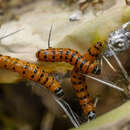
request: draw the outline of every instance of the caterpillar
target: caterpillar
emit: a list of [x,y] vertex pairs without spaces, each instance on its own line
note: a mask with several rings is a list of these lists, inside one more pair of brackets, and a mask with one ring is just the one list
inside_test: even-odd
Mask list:
[[[89,117],[87,118],[91,120],[95,118],[96,114],[95,109],[96,111],[95,105],[94,107],[93,102],[91,98],[88,93],[87,89],[86,80],[85,82],[85,77],[83,75],[79,74],[77,70],[76,71],[76,67],[74,67],[71,74],[71,78],[72,86],[76,92],[76,94],[78,98],[83,111],[83,112]],[[96,43],[89,48],[84,55],[85,58],[91,63],[95,61],[101,52],[103,48],[103,44],[104,45],[102,42],[98,42]]]
[[85,77],[78,73],[75,67],[72,71],[71,76],[72,87],[73,87],[79,100],[80,104],[85,115],[87,115],[90,120],[94,119],[96,115],[95,113],[96,109],[90,96],[89,95],[88,91],[87,90],[87,86],[85,81]]
[[59,83],[49,74],[45,72],[44,71],[44,70],[35,64],[27,62],[23,60],[21,60],[17,58],[12,58],[9,56],[4,56],[0,55],[0,68],[10,70],[16,72],[17,72],[24,77],[28,79],[32,80],[36,82],[41,82],[39,83],[43,85],[47,88],[52,92],[55,93],[56,96],[61,97],[64,95],[63,91]]
[[36,54],[36,56],[39,60],[49,62],[65,62],[70,63],[70,64],[75,66],[77,69],[77,71],[85,74],[90,73],[98,74],[100,73],[100,69],[98,68],[96,64],[92,64],[88,61],[87,61],[85,57],[84,57],[78,52],[72,49],[66,48],[49,48],[47,49],[43,49],[39,50]]

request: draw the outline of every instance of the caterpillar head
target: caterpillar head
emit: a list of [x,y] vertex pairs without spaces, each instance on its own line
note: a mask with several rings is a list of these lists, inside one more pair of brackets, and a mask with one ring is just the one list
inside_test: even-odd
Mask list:
[[96,113],[94,111],[90,111],[88,114],[88,119],[91,120],[95,118],[96,117]]
[[60,98],[64,96],[64,93],[62,88],[60,87],[61,88],[57,88],[55,91],[56,96]]
[[101,73],[101,69],[97,66],[95,66],[92,72],[94,74],[100,74]]

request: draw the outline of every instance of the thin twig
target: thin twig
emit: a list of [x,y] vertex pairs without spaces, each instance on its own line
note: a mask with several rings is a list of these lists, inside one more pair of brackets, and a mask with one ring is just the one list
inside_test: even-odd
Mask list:
[[48,48],[51,48],[50,43],[50,42],[52,31],[53,24],[52,24],[49,32],[48,43]]
[[99,96],[98,98],[97,96],[94,102],[94,106],[95,108],[99,100]]
[[112,84],[107,81],[102,80],[91,76],[89,75],[81,74],[83,75],[94,80],[95,80],[108,86],[116,89],[120,91],[124,91],[125,90],[119,87],[114,84]]
[[103,58],[109,66],[115,73],[116,71],[116,70],[109,61],[104,55]]
[[53,98],[56,100],[56,101],[64,111],[69,118],[71,122],[72,122],[76,129],[77,128],[80,126],[80,124],[76,117],[78,115],[75,115],[75,114],[72,110],[67,102],[62,99],[60,99],[56,97]]
[[[100,61],[101,67],[102,68],[103,66],[103,61],[101,57]],[[102,69],[101,70],[101,74],[102,73]]]
[[127,72],[123,66],[119,59],[116,55],[114,51],[113,51],[111,47],[109,47],[109,48],[111,52],[118,64],[126,80],[130,83],[129,77]]
[[20,29],[16,31],[8,34],[2,37],[0,37],[0,41],[1,40],[8,37],[17,33],[23,30],[24,29]]

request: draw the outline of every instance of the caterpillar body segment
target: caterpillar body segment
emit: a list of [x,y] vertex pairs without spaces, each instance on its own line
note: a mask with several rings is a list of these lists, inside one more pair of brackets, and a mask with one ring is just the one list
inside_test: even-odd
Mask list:
[[70,64],[75,66],[79,72],[86,74],[89,73],[99,74],[100,73],[100,69],[98,68],[96,64],[92,64],[88,61],[87,61],[85,57],[84,57],[78,52],[74,50],[66,48],[49,48],[47,49],[43,49],[39,50],[36,54],[36,56],[40,61],[53,62],[65,62],[70,63]]
[[81,106],[83,111],[88,117],[90,120],[94,118],[95,118],[96,114],[95,112],[96,108],[95,108],[92,100],[90,96],[89,95],[89,94],[87,90],[87,86],[85,81],[85,77],[78,73],[75,67],[72,71],[71,76],[72,87],[73,87],[79,100]]
[[20,60],[16,58],[12,58],[8,56],[4,56],[0,55],[0,68],[5,69],[11,70],[12,71],[17,72],[24,77],[28,79],[32,80],[36,82],[38,82],[43,85],[58,96],[59,97],[63,96],[63,91],[60,85],[54,78],[55,77],[53,77],[47,73],[42,69],[36,65],[22,60]]
[[98,42],[94,44],[91,46],[90,47],[86,52],[84,55],[84,56],[86,59],[87,60],[91,62],[94,62],[98,57],[101,53],[103,49],[104,45],[104,43],[99,41]]

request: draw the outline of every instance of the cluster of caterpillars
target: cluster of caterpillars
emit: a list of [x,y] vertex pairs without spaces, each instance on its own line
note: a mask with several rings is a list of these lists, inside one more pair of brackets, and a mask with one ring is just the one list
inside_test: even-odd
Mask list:
[[93,44],[84,55],[82,55],[78,52],[74,50],[67,48],[53,48],[43,49],[39,50],[36,54],[36,56],[40,61],[51,62],[65,62],[69,63],[74,66],[74,67],[71,74],[72,87],[73,87],[80,102],[81,108],[82,106],[83,111],[88,117],[89,119],[93,119],[95,116],[95,109],[94,104],[91,98],[88,93],[87,88],[86,82],[85,81],[85,77],[81,74],[86,74],[91,73],[96,74],[100,74],[100,70],[95,63],[93,63],[97,58],[101,52],[103,48],[103,44],[102,42],[98,42],[94,44]]
[[[100,70],[95,63],[93,63],[101,52],[103,47],[103,43],[101,42],[97,42],[97,43],[91,46],[85,54],[86,55],[82,55],[78,52],[74,50],[67,48],[51,48],[39,50],[36,54],[36,56],[39,60],[49,62],[65,62],[69,63],[74,66],[74,67],[71,74],[72,87],[73,87],[79,100],[84,113],[88,116],[89,119],[93,119],[95,116],[95,108],[92,100],[88,93],[87,88],[86,81],[85,83],[85,78],[82,74],[94,73],[95,74],[100,74]],[[27,62],[26,61],[15,58],[12,58],[8,56],[4,56],[0,55],[0,68],[11,70],[15,72],[17,72],[24,77],[33,81],[38,82],[43,85],[51,91],[57,96],[60,98],[64,95],[63,90],[60,85],[55,79],[55,78],[46,72],[39,66],[38,66],[35,64]]]

